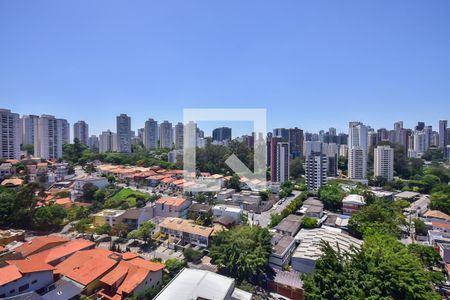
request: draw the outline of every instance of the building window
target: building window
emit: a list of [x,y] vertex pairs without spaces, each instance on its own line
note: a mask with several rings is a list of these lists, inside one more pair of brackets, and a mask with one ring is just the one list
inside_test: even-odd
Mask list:
[[30,283],[32,284],[36,284],[37,282],[37,280],[34,280]]
[[11,294],[15,292],[15,289],[13,289],[8,292]]
[[29,284],[27,282],[27,284],[20,286],[18,290],[20,292],[22,292],[28,289],[29,288]]

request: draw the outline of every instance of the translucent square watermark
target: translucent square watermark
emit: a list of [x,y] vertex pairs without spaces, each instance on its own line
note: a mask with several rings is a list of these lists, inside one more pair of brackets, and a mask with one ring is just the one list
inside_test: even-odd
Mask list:
[[183,151],[184,173],[185,182],[183,186],[185,192],[218,192],[222,187],[223,179],[219,178],[221,176],[210,176],[207,178],[198,178],[196,166],[197,129],[196,124],[200,121],[249,121],[253,122],[254,147],[254,168],[253,172],[234,154],[227,158],[225,162],[247,185],[252,191],[265,190],[267,185],[266,178],[267,159],[266,134],[266,122],[267,118],[266,109],[216,109],[184,109],[183,114],[184,134]]

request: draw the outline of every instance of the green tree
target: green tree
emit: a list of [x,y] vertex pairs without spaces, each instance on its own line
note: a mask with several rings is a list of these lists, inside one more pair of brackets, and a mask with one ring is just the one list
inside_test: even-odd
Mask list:
[[147,221],[143,223],[139,229],[132,230],[132,231],[128,233],[128,239],[139,239],[144,240],[148,244],[151,239],[151,234],[154,229],[155,229],[155,225],[150,221]]
[[237,190],[235,191],[240,191],[240,178],[237,174],[233,174],[233,175],[228,184],[228,188],[231,188]]
[[186,266],[186,262],[181,260],[175,259],[169,259],[165,261],[166,269],[169,273],[170,276],[173,277],[178,273]]
[[338,209],[341,207],[344,194],[341,188],[336,184],[327,184],[322,186],[321,186],[318,191],[318,195],[320,199],[324,204],[325,208],[330,209]]
[[51,204],[38,208],[34,214],[33,221],[34,225],[40,228],[44,229],[48,229],[56,227],[61,225],[64,219],[67,215],[65,209],[61,205]]
[[418,235],[426,236],[428,232],[428,229],[426,225],[422,220],[418,219],[415,219],[413,220],[415,229],[415,234]]
[[373,203],[366,206],[357,212],[354,213],[350,219],[349,224],[349,230],[355,235],[359,237],[369,235],[377,232],[398,237],[400,233],[399,225],[404,224],[404,218],[399,208],[394,204],[386,202],[383,200],[377,200]]
[[75,230],[76,230],[81,233],[85,233],[91,225],[91,220],[88,218],[81,218],[74,226]]
[[84,184],[83,189],[83,198],[88,201],[90,201],[94,200],[94,197],[95,193],[98,189],[98,187],[92,183],[91,182],[87,182],[89,183]]
[[16,192],[12,190],[6,188],[0,187],[0,225],[5,226],[9,225],[12,221],[12,217],[14,213],[14,209],[17,196]]
[[304,162],[299,158],[294,158],[296,159],[291,160],[290,167],[290,177],[295,179],[299,178],[303,175],[305,174],[304,166]]
[[22,146],[22,150],[25,151],[26,151],[27,155],[34,155],[34,145],[32,144],[25,144],[23,145]]
[[430,208],[435,210],[439,210],[447,214],[450,214],[450,193],[442,192],[436,192],[431,194],[431,199]]
[[391,299],[396,300],[411,299],[436,300],[442,298],[433,290],[430,272],[426,271],[420,261],[407,247],[391,236],[375,234],[366,237],[360,251],[353,250],[349,254],[334,250],[328,242],[322,245],[322,256],[316,263],[314,272],[303,276],[305,295],[305,299]]
[[63,160],[75,164],[79,163],[80,158],[82,157],[84,149],[85,150],[87,150],[87,146],[81,143],[78,138],[75,138],[73,144],[64,144],[63,147]]
[[210,255],[218,266],[225,269],[232,275],[240,279],[247,279],[265,272],[269,257],[272,251],[271,236],[268,230],[255,226],[251,227],[246,225],[243,225],[227,231],[219,232],[213,239]]
[[203,253],[192,248],[192,247],[188,247],[183,250],[183,254],[185,258],[188,262],[196,262],[200,260],[203,256]]
[[302,220],[302,227],[306,229],[312,229],[317,227],[317,220],[316,218],[308,217],[304,217]]

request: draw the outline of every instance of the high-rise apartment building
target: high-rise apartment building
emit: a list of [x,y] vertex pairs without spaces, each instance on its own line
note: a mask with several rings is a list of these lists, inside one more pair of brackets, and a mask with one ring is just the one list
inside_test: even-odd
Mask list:
[[105,131],[103,131],[99,136],[99,152],[101,153],[117,151],[117,135],[109,130]]
[[327,176],[334,177],[338,176],[338,162],[339,146],[335,143],[324,143],[323,145],[323,149],[322,151],[325,155],[327,159],[326,172]]
[[80,142],[81,143],[85,145],[88,145],[89,132],[89,128],[88,124],[84,121],[81,120],[75,123],[74,123],[73,127],[74,135],[74,139],[77,138]]
[[25,115],[20,119],[21,125],[21,131],[22,136],[21,138],[21,142],[23,145],[30,144],[34,144],[35,126],[33,125],[37,124],[37,119],[40,117],[36,115]]
[[183,123],[179,122],[175,125],[174,130],[174,136],[175,148],[177,149],[181,149],[183,148],[184,138],[184,127]]
[[0,158],[5,159],[20,159],[20,139],[21,135],[19,131],[20,130],[19,121],[19,114],[11,112],[10,110],[4,109],[0,109],[0,130],[1,134],[0,137],[1,145],[0,154]]
[[301,158],[303,155],[303,147],[304,141],[303,130],[296,127],[294,128],[289,129],[289,139],[291,155],[292,158]]
[[374,177],[382,177],[389,181],[393,181],[394,161],[394,149],[389,146],[377,146],[374,150]]
[[117,138],[117,150],[118,152],[127,153],[131,153],[131,118],[125,114],[121,114],[116,118]]
[[273,137],[277,137],[281,138],[283,142],[289,142],[289,129],[285,128],[276,128],[274,129],[273,130]]
[[160,142],[160,148],[170,148],[170,150],[173,146],[173,130],[172,123],[168,122],[169,121],[164,121],[164,122],[160,124],[159,130]]
[[213,142],[227,142],[231,141],[232,137],[232,129],[228,127],[221,127],[213,130],[212,134],[212,138]]
[[317,191],[322,185],[326,184],[327,180],[327,156],[324,154],[323,143],[315,141],[310,141],[305,143],[305,181],[308,191]]
[[276,146],[277,163],[276,168],[276,182],[280,182],[281,183],[286,181],[289,180],[290,168],[290,154],[289,143],[287,142],[279,142]]
[[145,123],[144,131],[143,136],[143,142],[145,147],[149,149],[154,149],[158,147],[158,122],[153,119],[148,119]]
[[361,180],[366,179],[367,173],[367,149],[357,146],[348,149],[348,177],[352,179]]
[[87,146],[91,149],[99,149],[99,139],[96,135],[92,135],[88,138],[88,142]]
[[367,126],[359,122],[349,122],[348,155],[348,174],[349,178],[358,180],[362,180],[366,179],[367,173],[367,165],[368,143],[368,131]]
[[440,148],[444,149],[447,144],[448,144],[447,133],[447,120],[439,120],[439,148]]
[[34,146],[35,156],[47,159],[58,159],[62,157],[62,145],[70,142],[70,126],[66,119],[57,119],[51,115],[43,115],[36,120],[35,119],[34,128]]

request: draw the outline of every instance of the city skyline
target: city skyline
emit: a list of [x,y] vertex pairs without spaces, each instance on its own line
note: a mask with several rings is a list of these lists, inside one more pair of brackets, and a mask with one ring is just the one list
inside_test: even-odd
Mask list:
[[297,127],[313,132],[324,128],[323,124],[345,132],[347,120],[359,120],[374,127],[387,127],[396,120],[403,120],[410,128],[418,119],[437,127],[436,120],[449,118],[450,80],[450,41],[448,37],[450,4],[447,0],[430,3],[405,1],[381,1],[366,3],[351,1],[345,4],[329,2],[325,6],[313,1],[277,3],[246,2],[208,3],[197,7],[183,2],[175,4],[138,2],[131,6],[103,2],[89,3],[80,1],[48,5],[30,2],[26,11],[17,2],[9,1],[0,3],[0,37],[6,46],[0,49],[0,106],[22,114],[32,113],[40,115],[46,113],[67,119],[71,124],[84,119],[90,126],[90,131],[96,134],[115,127],[114,116],[125,113],[132,117],[132,128],[140,128],[149,117],[174,123],[182,120],[182,108],[266,108],[268,112],[268,128]]

